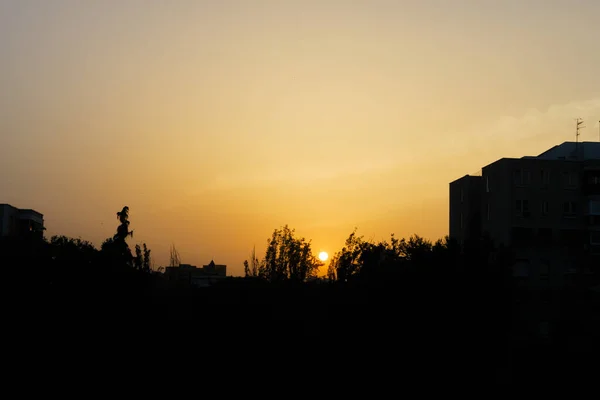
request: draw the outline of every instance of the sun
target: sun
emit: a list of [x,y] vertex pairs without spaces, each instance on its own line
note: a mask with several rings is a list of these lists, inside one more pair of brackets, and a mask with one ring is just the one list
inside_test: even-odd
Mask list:
[[318,256],[320,260],[324,262],[325,261],[328,259],[328,253],[324,251],[323,251],[321,252],[320,252]]

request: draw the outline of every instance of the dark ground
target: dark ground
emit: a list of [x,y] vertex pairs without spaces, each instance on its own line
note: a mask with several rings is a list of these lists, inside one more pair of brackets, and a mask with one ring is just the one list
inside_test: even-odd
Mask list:
[[551,339],[544,340],[536,334],[534,320],[542,313],[535,310],[526,315],[521,305],[530,294],[511,290],[454,282],[390,284],[374,286],[345,287],[326,284],[310,285],[267,285],[234,279],[220,286],[202,289],[170,288],[152,281],[131,283],[125,279],[119,285],[97,282],[90,286],[67,287],[21,288],[11,299],[8,315],[14,317],[10,336],[31,358],[47,352],[64,359],[98,352],[98,358],[113,353],[113,363],[133,357],[136,362],[143,359],[161,371],[167,365],[189,363],[194,368],[216,368],[266,380],[325,379],[331,384],[415,384],[492,385],[526,385],[588,382],[598,371],[598,300],[587,292],[576,291],[556,293],[551,308]]

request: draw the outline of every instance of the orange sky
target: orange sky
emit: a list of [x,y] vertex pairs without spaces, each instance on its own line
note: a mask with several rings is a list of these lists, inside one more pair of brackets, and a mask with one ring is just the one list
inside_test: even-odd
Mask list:
[[117,229],[116,212],[128,204],[134,236],[130,243],[147,242],[158,266],[167,263],[171,242],[179,249],[183,262],[201,265],[211,260],[228,265],[229,274],[242,274],[242,263],[255,244],[261,255],[272,230],[288,223],[301,236],[313,239],[314,251],[336,252],[355,225],[366,238],[380,239],[417,233],[434,240],[448,233],[448,182],[504,156],[535,155],[557,143],[574,139],[574,117],[588,120],[580,140],[597,140],[600,115],[599,3],[595,1],[308,1],[51,1],[0,1],[0,201],[44,213],[48,235],[60,234],[92,240],[98,246]]

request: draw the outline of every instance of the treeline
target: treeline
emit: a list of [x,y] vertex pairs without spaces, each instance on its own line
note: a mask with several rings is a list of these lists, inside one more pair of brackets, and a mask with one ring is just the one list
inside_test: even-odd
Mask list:
[[[409,275],[427,277],[431,279],[459,277],[463,280],[473,276],[480,280],[484,275],[492,278],[499,284],[507,283],[509,266],[513,258],[508,248],[495,248],[490,240],[482,239],[463,248],[458,243],[447,236],[434,242],[417,235],[399,239],[392,233],[389,240],[377,241],[366,240],[363,236],[359,236],[356,229],[347,238],[343,247],[331,257],[327,265],[327,274],[323,280],[333,283],[354,285],[363,283],[392,282]],[[311,242],[302,237],[297,237],[294,230],[286,226],[275,230],[267,243],[267,247],[263,258],[258,257],[254,247],[249,259],[244,261],[244,276],[272,283],[283,282],[308,282],[317,280],[317,275],[320,269],[326,265],[312,253]]]
[[[495,249],[490,242],[484,240],[464,249],[447,237],[433,242],[417,235],[399,239],[392,233],[390,239],[377,242],[368,240],[358,234],[356,229],[349,234],[342,249],[335,253],[326,264],[313,254],[310,240],[297,236],[295,230],[286,225],[273,231],[261,258],[253,248],[249,259],[244,261],[244,275],[247,284],[258,281],[269,284],[323,282],[352,285],[395,282],[399,279],[426,277],[431,280],[451,277],[465,279],[469,277],[487,275],[503,283],[506,277],[501,275],[508,270],[507,266],[511,261],[509,252],[505,249]],[[94,274],[106,280],[119,280],[118,274],[126,274],[132,271],[159,276],[161,271],[154,266],[150,250],[145,243],[135,244],[133,252],[126,240],[133,237],[129,219],[129,207],[125,206],[116,215],[119,222],[114,235],[108,238],[97,249],[92,243],[81,238],[72,238],[57,234],[48,239],[34,232],[26,236],[3,238],[0,242],[0,257],[4,267],[30,275],[28,282],[39,284],[92,285],[92,281],[80,279],[87,274]],[[170,258],[178,262],[179,258],[173,247]],[[325,277],[317,275],[325,266],[327,270]]]
[[5,275],[14,287],[24,288],[57,290],[57,288],[86,290],[96,287],[112,287],[132,285],[148,281],[147,276],[154,275],[151,251],[145,243],[135,244],[133,253],[125,239],[133,237],[133,231],[129,229],[129,208],[126,206],[116,214],[119,222],[115,235],[106,239],[98,249],[90,242],[81,238],[73,238],[58,234],[47,239],[38,232],[30,232],[26,234],[12,237],[5,237],[0,240],[0,258]]

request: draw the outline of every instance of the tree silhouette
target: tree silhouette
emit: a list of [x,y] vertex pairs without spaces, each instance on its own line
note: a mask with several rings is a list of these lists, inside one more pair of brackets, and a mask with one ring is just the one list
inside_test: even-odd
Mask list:
[[129,207],[125,205],[120,212],[117,212],[117,217],[122,224],[117,227],[117,232],[114,237],[115,240],[125,240],[129,236],[133,237],[133,231],[129,231],[129,227],[130,221],[128,220],[129,216]]
[[143,255],[142,270],[146,272],[150,272],[151,270],[151,255],[150,257],[151,250],[147,248],[147,247],[146,243],[143,243]]
[[[286,225],[280,229],[275,229],[272,236],[269,240],[264,260],[260,264],[254,255],[253,265],[258,265],[258,275],[271,282],[290,281],[303,282],[312,277],[316,276],[318,269],[322,264],[312,253],[311,243],[303,238],[299,238],[295,237],[295,230],[291,229]],[[252,272],[251,268],[248,266],[248,271]]]
[[133,260],[134,266],[134,268],[138,270],[142,270],[143,264],[143,256],[141,247],[138,243],[135,246],[135,256]]
[[411,236],[407,239],[397,239],[393,233],[389,242],[385,240],[377,243],[364,240],[362,236],[357,236],[355,229],[346,240],[344,247],[332,257],[327,274],[329,279],[341,282],[356,281],[365,281],[395,279],[400,272],[417,271],[422,274],[427,270],[438,271],[444,267],[446,272],[457,265],[459,250],[456,246],[448,237],[438,240],[434,243],[416,234]]
[[170,250],[170,266],[173,267],[178,267],[181,263],[181,259],[179,253],[176,248],[174,244],[172,244]]
[[252,252],[250,256],[250,262],[247,260],[244,261],[244,273],[246,277],[258,277],[260,273],[261,269],[261,262],[256,256],[256,250],[254,245]]
[[133,231],[129,231],[129,227],[130,223],[129,218],[129,207],[125,206],[121,211],[117,212],[117,218],[119,219],[120,223],[115,234],[112,238],[107,239],[102,243],[101,250],[105,255],[107,259],[112,265],[121,265],[133,267],[134,265],[134,258],[126,241],[128,236],[133,236]]
[[408,261],[411,261],[415,263],[422,263],[427,262],[433,248],[432,242],[416,234],[410,236],[408,240],[402,238],[398,244],[399,256]]
[[51,237],[49,242],[52,259],[58,263],[62,263],[66,262],[70,263],[87,264],[91,264],[95,258],[98,251],[91,242],[78,238],[71,238],[61,235],[56,235]]
[[150,250],[147,247],[146,243],[143,243],[141,247],[139,243],[135,245],[135,256],[133,260],[134,269],[146,272],[150,272],[151,268]]
[[365,245],[365,243],[362,236],[356,236],[356,227],[346,240],[343,248],[332,257],[328,268],[328,276],[332,279],[336,279],[343,282],[347,281],[360,272],[361,267],[360,256]]

